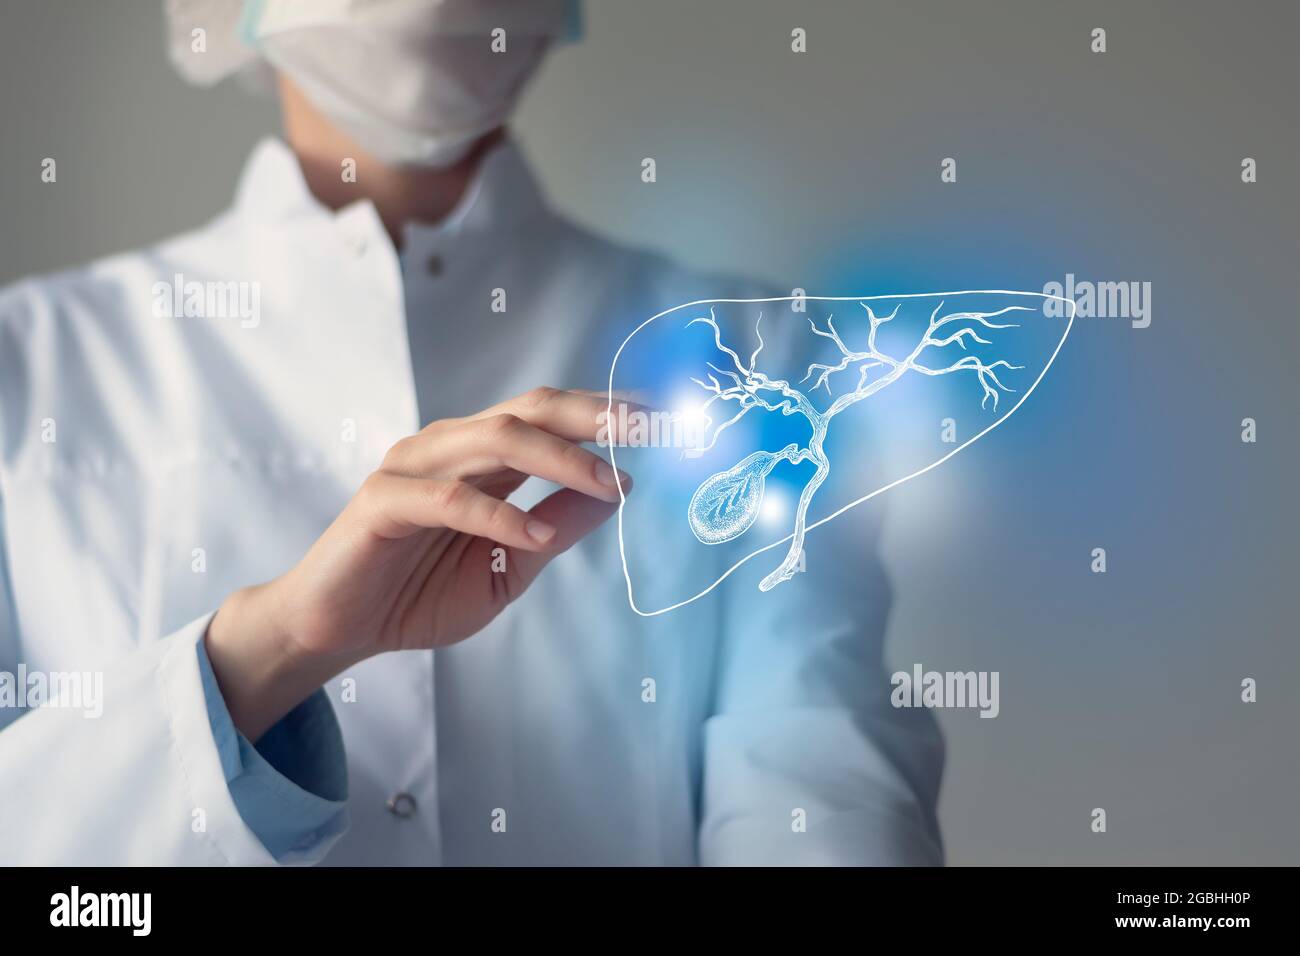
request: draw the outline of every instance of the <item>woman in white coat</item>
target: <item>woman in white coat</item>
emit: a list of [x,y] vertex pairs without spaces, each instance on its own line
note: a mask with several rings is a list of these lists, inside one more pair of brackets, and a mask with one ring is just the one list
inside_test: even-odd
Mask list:
[[[748,588],[651,620],[628,612],[608,526],[620,498],[613,470],[591,450],[605,398],[572,389],[602,385],[617,340],[652,309],[695,299],[757,293],[597,239],[551,212],[503,123],[550,42],[572,28],[565,2],[241,3],[171,3],[181,69],[206,83],[258,61],[275,66],[288,141],[267,140],[250,157],[232,210],[197,231],[70,272],[19,282],[0,297],[0,863],[563,863],[938,862],[935,808],[941,745],[928,717],[891,708],[880,653],[889,593],[870,553],[817,576],[834,600],[782,587],[752,619]],[[186,60],[184,45],[197,26],[206,30],[206,57]],[[493,29],[505,28],[509,52],[493,50]],[[530,476],[561,486],[542,498]]]

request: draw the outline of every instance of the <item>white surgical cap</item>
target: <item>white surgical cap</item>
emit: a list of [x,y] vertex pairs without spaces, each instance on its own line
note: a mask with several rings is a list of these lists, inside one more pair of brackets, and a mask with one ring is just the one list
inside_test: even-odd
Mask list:
[[311,26],[344,25],[361,10],[371,17],[389,19],[396,25],[439,36],[487,34],[498,26],[520,36],[543,36],[562,41],[576,40],[581,34],[580,0],[165,0],[169,57],[181,76],[194,85],[209,86],[238,73],[254,76],[265,67],[250,38],[249,23],[258,23],[263,28],[278,31]]

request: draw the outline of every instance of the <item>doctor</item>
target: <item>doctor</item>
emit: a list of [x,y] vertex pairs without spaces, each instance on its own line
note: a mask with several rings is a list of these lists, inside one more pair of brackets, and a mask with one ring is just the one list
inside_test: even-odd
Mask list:
[[[591,450],[605,398],[579,390],[603,386],[614,347],[647,314],[690,299],[763,294],[743,284],[687,275],[659,257],[610,245],[552,212],[503,124],[550,44],[572,33],[575,11],[560,0],[169,2],[174,61],[198,83],[272,67],[283,108],[285,139],[262,142],[248,160],[232,210],[194,232],[72,271],[17,283],[0,294],[0,690],[7,673],[13,706],[0,706],[0,864],[937,863],[941,858],[934,810],[942,746],[928,714],[892,709],[882,647],[889,591],[860,523],[838,569],[832,560],[758,600],[747,576],[671,615],[641,619],[628,610],[610,524],[621,479]],[[103,679],[98,718],[68,695],[68,673]],[[15,685],[20,668],[65,688],[44,698]]]

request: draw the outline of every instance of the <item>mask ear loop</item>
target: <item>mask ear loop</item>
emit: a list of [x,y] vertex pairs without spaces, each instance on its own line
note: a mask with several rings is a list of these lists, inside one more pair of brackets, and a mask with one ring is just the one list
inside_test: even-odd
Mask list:
[[257,54],[252,63],[237,72],[236,80],[246,91],[255,95],[265,96],[274,94],[276,85],[274,70],[261,52],[262,48],[257,31],[265,10],[266,0],[244,0],[235,31],[236,38],[247,48]]
[[257,32],[257,27],[263,16],[265,5],[265,0],[245,0],[237,26],[237,34],[242,42],[248,47],[255,50],[259,48]]
[[583,38],[584,28],[581,0],[568,0],[564,26],[559,38],[560,43],[566,44],[579,42]]

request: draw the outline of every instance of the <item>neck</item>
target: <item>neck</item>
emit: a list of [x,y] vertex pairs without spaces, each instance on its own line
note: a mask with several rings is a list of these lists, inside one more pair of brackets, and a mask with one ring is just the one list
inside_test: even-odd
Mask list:
[[[362,198],[371,200],[395,246],[401,246],[402,228],[408,222],[435,224],[445,218],[461,199],[484,157],[505,135],[501,127],[484,135],[461,161],[445,169],[388,166],[366,153],[362,147],[327,121],[308,101],[295,85],[281,76],[280,91],[286,138],[298,158],[306,183],[317,200],[334,210]],[[355,161],[355,169],[345,175],[344,160]]]

